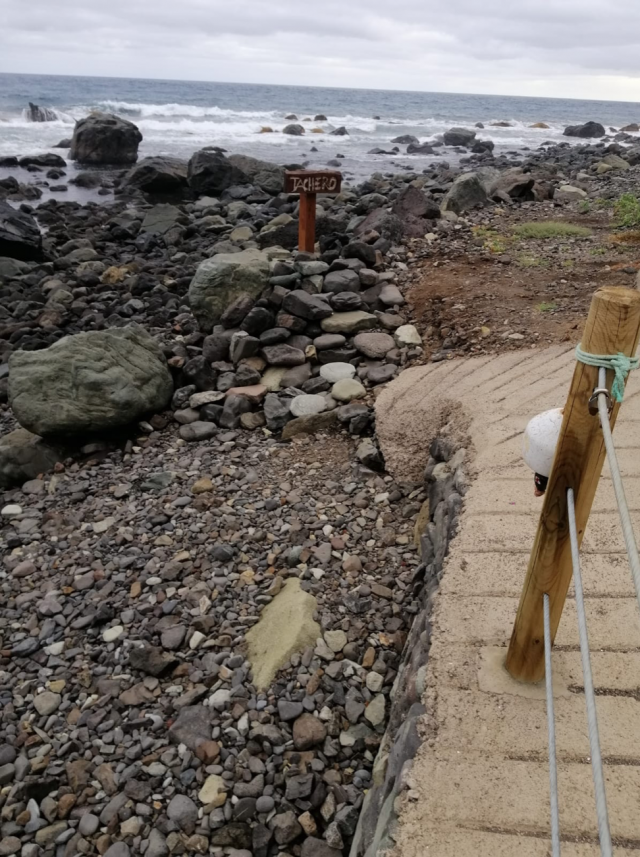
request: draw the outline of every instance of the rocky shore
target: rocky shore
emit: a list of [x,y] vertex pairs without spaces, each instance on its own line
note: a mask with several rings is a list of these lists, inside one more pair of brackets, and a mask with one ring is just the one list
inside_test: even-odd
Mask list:
[[[408,364],[461,352],[454,330],[436,353],[427,349],[407,296],[411,260],[470,233],[473,220],[494,210],[539,204],[569,211],[611,183],[633,182],[640,148],[629,135],[496,158],[488,147],[476,151],[475,132],[456,128],[445,145],[464,146],[464,165],[453,170],[443,161],[422,171],[379,175],[334,197],[318,197],[316,253],[297,252],[298,198],[282,193],[284,167],[210,148],[189,159],[137,158],[138,130],[115,116],[79,122],[71,146],[83,182],[116,194],[109,204],[24,200],[26,183],[1,181],[0,222],[0,486],[1,591],[0,856],[212,854],[234,857],[333,857],[377,853],[387,835],[376,819],[402,788],[420,706],[420,662],[427,658],[429,602],[462,500],[467,462],[457,446],[435,443],[425,478],[412,481],[387,472],[375,432],[376,395]],[[55,153],[15,161],[50,182],[64,180],[66,160]]]

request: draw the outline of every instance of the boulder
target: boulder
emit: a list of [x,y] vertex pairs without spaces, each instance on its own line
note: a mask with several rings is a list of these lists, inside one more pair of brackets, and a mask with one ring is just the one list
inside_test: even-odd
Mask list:
[[466,173],[457,177],[452,186],[445,196],[441,207],[441,211],[446,212],[451,211],[458,215],[480,204],[483,205],[487,202],[488,198],[486,190],[478,175],[474,173]]
[[243,155],[231,155],[227,160],[245,175],[247,181],[269,194],[276,195],[284,190],[285,171],[283,166]]
[[210,333],[214,325],[218,323],[226,307],[236,298],[243,293],[255,299],[267,284],[269,277],[269,259],[267,253],[253,248],[236,253],[220,254],[201,262],[189,287],[189,300],[192,311],[203,331]]
[[434,150],[432,145],[428,143],[410,143],[407,147],[406,154],[418,154],[429,155],[434,154]]
[[289,135],[296,136],[301,136],[306,132],[303,126],[299,124],[289,124],[283,128],[282,133]]
[[42,237],[38,226],[35,220],[30,214],[16,209],[6,202],[0,200],[0,257],[7,257],[27,262],[32,261],[39,262],[43,260]]
[[187,176],[189,186],[194,193],[200,196],[210,196],[217,197],[232,185],[247,183],[246,175],[223,154],[217,151],[203,149],[193,154],[188,163]]
[[636,123],[632,123],[626,126],[625,126],[620,129],[621,132],[630,133],[635,133],[640,131],[640,126]]
[[347,136],[350,134],[349,133],[345,126],[341,126],[337,128],[330,132],[330,135],[337,136]]
[[381,207],[373,209],[355,229],[353,234],[360,236],[372,231],[378,232],[380,236],[392,242],[397,242],[402,239],[404,232],[402,221],[395,214],[387,212],[386,208]]
[[179,193],[188,187],[187,176],[187,162],[179,158],[155,156],[144,158],[127,173],[123,181],[125,187],[138,188],[147,193]]
[[597,138],[602,137],[606,134],[604,126],[599,123],[591,121],[581,125],[569,126],[565,128],[563,134],[566,136],[584,138]]
[[443,138],[445,145],[467,147],[471,146],[476,137],[476,132],[469,129],[455,127],[445,132]]
[[415,144],[419,145],[419,139],[413,135],[409,134],[404,134],[392,139],[391,143],[404,145]]
[[[426,225],[421,221],[440,218],[441,214],[439,205],[433,200],[426,196],[424,192],[415,186],[407,185],[398,195],[393,203],[392,210],[405,225],[405,235],[407,230],[416,232],[416,238],[424,235]],[[421,222],[416,224],[416,219]]]
[[41,436],[59,436],[92,433],[127,425],[151,413],[163,410],[169,404],[173,391],[173,382],[162,351],[154,339],[140,326],[134,324],[126,327],[78,334],[63,338],[45,350],[13,352],[9,362],[9,402],[18,421],[24,427]]
[[27,120],[31,122],[38,122],[38,123],[54,121],[58,121],[58,116],[54,110],[46,107],[41,107],[29,101],[28,107],[25,111]]
[[128,165],[136,162],[139,144],[142,140],[142,134],[134,123],[111,114],[99,112],[94,112],[76,123],[70,147],[70,158],[83,164]]
[[26,168],[33,165],[41,168],[57,168],[64,169],[67,165],[65,159],[59,155],[54,153],[45,153],[37,155],[27,155],[19,159],[19,167]]
[[324,333],[339,334],[350,334],[373,328],[377,326],[377,320],[376,316],[366,312],[360,311],[352,311],[354,312],[335,313],[331,316],[321,321],[321,327]]
[[472,153],[479,154],[490,152],[494,150],[495,146],[494,142],[490,140],[476,140],[473,144],[471,148]]
[[48,444],[41,438],[24,429],[18,429],[0,437],[0,489],[5,489],[35,478],[40,474],[51,470],[56,463],[64,459],[67,455],[61,450]]
[[621,170],[625,171],[630,169],[631,166],[629,162],[615,153],[609,153],[603,158],[602,163],[614,170]]
[[487,187],[487,182],[483,183],[490,197],[504,198],[505,195],[512,199],[516,199],[520,201],[533,201],[537,198],[534,190],[535,178],[529,173],[524,173],[517,168],[499,173],[496,179]]

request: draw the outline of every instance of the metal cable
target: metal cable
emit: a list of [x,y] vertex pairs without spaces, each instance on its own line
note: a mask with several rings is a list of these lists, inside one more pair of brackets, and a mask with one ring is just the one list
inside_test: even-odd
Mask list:
[[[608,396],[603,392],[598,395],[598,411],[615,494],[620,516],[622,529],[639,607],[640,607],[640,559],[618,463],[609,420],[608,403]],[[598,385],[600,389],[606,388],[606,370],[600,367]]]
[[609,827],[601,752],[600,747],[593,681],[591,669],[588,638],[581,573],[573,488],[567,489],[567,507],[569,524],[575,595],[584,683],[593,778],[600,845],[601,857],[612,857],[612,847]]
[[544,593],[543,599],[545,666],[546,699],[548,728],[550,799],[551,821],[552,857],[560,857],[561,851],[560,842],[558,796],[556,752],[555,719],[553,693],[553,688],[551,654],[551,640],[549,594]]

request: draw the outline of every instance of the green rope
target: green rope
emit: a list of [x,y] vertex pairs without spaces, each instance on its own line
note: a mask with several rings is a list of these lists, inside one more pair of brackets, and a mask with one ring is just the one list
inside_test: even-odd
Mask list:
[[624,387],[626,378],[631,370],[639,368],[640,364],[640,359],[636,357],[629,357],[619,351],[616,355],[598,355],[583,351],[579,343],[576,348],[576,357],[578,361],[593,367],[600,367],[614,371],[615,375],[611,390],[611,394],[616,402],[622,402],[624,394]]

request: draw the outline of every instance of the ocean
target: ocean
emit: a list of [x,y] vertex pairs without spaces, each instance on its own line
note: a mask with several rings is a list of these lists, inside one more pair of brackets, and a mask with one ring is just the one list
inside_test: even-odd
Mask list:
[[[187,157],[205,145],[218,145],[230,151],[284,163],[306,162],[319,168],[338,155],[344,155],[341,166],[345,175],[354,179],[407,164],[420,168],[444,155],[420,156],[401,156],[368,155],[371,148],[391,149],[393,137],[411,133],[423,142],[455,125],[472,126],[481,121],[485,126],[477,137],[495,141],[496,152],[537,147],[545,141],[560,141],[565,125],[594,120],[616,128],[640,120],[640,103],[374,90],[115,78],[0,74],[0,155],[23,155],[45,151],[72,133],[74,122],[95,109],[116,113],[136,123],[144,136],[139,155],[163,154]],[[40,124],[28,121],[25,111],[29,102],[54,110],[57,120]],[[307,130],[305,137],[292,137],[281,133],[289,114],[295,114]],[[327,132],[342,125],[350,135],[335,138]],[[546,122],[548,129],[530,128],[535,122]],[[313,121],[318,113],[328,119]],[[273,133],[259,133],[268,126]]]

